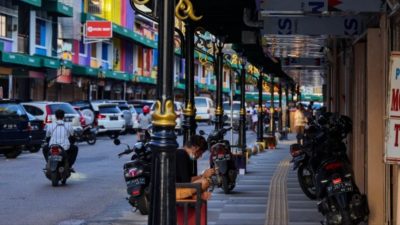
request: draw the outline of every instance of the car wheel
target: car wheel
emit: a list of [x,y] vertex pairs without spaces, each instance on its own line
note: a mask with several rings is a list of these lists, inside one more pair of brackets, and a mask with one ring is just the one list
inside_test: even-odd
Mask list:
[[6,157],[6,158],[10,159],[14,159],[18,157],[21,153],[22,152],[21,149],[17,148],[13,148],[15,149],[9,151],[4,154]]
[[29,151],[29,152],[34,153],[38,152],[41,148],[41,145],[33,145],[35,146],[30,146]]

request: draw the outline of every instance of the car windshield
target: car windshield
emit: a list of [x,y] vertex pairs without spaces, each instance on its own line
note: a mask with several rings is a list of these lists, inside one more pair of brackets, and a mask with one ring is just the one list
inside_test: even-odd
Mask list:
[[119,113],[121,112],[119,108],[116,106],[110,105],[106,105],[108,106],[99,106],[99,112],[103,114],[112,113]]
[[[231,110],[231,105],[228,103],[223,103],[223,108],[226,112],[226,110]],[[238,103],[233,103],[233,110],[240,110],[240,104]]]
[[58,110],[63,110],[65,114],[79,114],[76,111],[70,104],[61,103],[59,104],[53,104],[49,105],[51,112],[51,114],[56,114],[54,113]]
[[2,104],[0,102],[0,117],[4,117],[13,116],[18,117],[26,114],[26,113],[22,106],[17,104],[10,103]]
[[202,98],[196,98],[195,101],[195,106],[198,107],[207,107],[207,104],[206,99]]
[[126,105],[120,105],[118,106],[122,112],[122,110],[129,110],[129,107]]

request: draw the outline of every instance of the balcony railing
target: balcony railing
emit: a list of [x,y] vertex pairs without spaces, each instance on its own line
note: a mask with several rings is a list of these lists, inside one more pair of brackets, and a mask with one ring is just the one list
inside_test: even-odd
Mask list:
[[19,53],[23,53],[28,54],[29,51],[28,46],[28,40],[29,40],[28,36],[18,35],[18,51]]

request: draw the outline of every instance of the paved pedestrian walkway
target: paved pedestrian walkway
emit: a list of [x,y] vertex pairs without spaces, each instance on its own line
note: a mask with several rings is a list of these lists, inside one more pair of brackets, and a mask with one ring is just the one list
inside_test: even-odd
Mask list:
[[322,217],[317,210],[316,202],[308,199],[302,192],[298,184],[297,179],[296,171],[293,171],[290,161],[289,146],[294,141],[283,141],[278,144],[277,149],[273,150],[267,150],[251,157],[248,166],[248,173],[239,177],[237,185],[232,194],[226,195],[220,190],[214,191],[211,199],[208,203],[208,225],[284,225],[288,224],[299,225],[306,225],[320,224]]
[[[275,150],[267,150],[251,157],[248,166],[248,172],[244,175],[238,177],[237,185],[231,194],[225,195],[221,189],[215,189],[210,200],[208,202],[208,225],[315,225],[320,224],[322,217],[317,210],[317,202],[310,200],[304,195],[299,186],[297,179],[297,171],[293,171],[293,165],[289,163],[290,159],[289,148],[290,144],[294,143],[294,136],[289,136],[289,140],[280,142]],[[113,211],[106,210],[104,214],[100,216],[81,223],[63,225],[125,225],[131,224],[136,225],[147,225],[147,216],[142,216],[138,212],[134,213],[130,210],[125,210],[128,208],[127,203],[122,205],[117,204]],[[208,165],[207,161],[203,160],[199,164],[200,171]]]

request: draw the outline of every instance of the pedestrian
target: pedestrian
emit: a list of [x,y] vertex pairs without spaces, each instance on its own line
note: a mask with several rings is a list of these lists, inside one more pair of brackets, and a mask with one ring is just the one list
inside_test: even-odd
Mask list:
[[252,110],[251,118],[252,122],[252,126],[253,130],[255,133],[257,129],[256,130],[257,126],[258,118],[257,108],[253,105],[251,112]]
[[298,144],[302,144],[302,140],[304,132],[304,129],[307,122],[307,120],[304,114],[304,108],[302,104],[300,103],[298,103],[296,112],[295,113],[294,120],[295,130],[297,134],[297,136],[296,136]]
[[150,107],[146,105],[142,107],[142,113],[140,114],[138,118],[139,128],[137,134],[137,139],[139,140],[143,140],[146,132],[148,130],[152,120],[150,113]]

